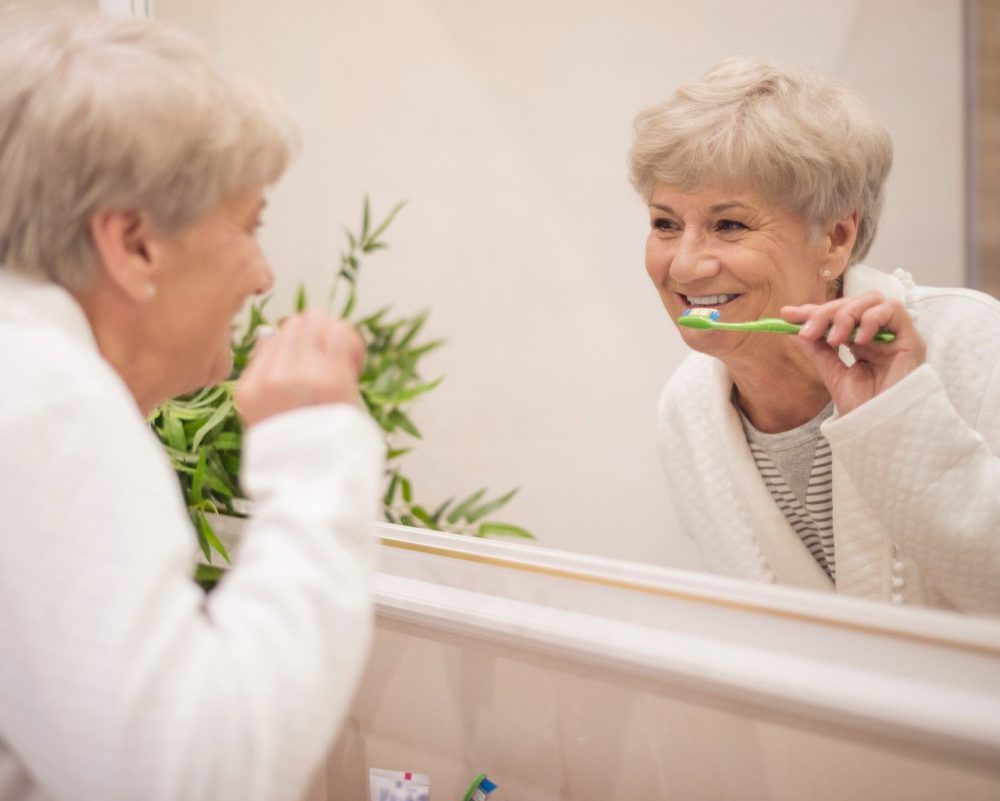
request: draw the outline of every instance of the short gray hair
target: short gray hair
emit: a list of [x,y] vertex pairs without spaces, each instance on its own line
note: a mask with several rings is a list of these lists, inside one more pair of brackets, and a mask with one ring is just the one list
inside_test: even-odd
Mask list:
[[768,62],[732,57],[711,70],[700,81],[680,87],[666,102],[641,112],[635,119],[635,138],[629,155],[630,181],[647,201],[657,181],[688,191],[712,185],[748,188],[790,208],[813,227],[857,213],[859,220],[858,234],[849,262],[853,264],[866,257],[874,238],[884,198],[884,185],[892,164],[892,144],[888,134],[875,120],[864,104],[841,83],[812,74],[797,74]]
[[44,13],[0,16],[0,265],[77,289],[86,286],[98,263],[88,223],[98,210],[145,211],[159,233],[170,235],[199,219],[233,193],[276,181],[298,146],[297,131],[271,97],[241,77],[227,73],[207,49],[187,35],[148,20],[107,18],[93,13],[51,9]]

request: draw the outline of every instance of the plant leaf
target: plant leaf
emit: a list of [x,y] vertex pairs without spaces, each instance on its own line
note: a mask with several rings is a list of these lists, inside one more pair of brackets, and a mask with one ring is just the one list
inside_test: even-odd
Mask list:
[[473,509],[468,510],[465,516],[468,523],[474,523],[485,517],[503,506],[517,493],[518,489],[516,488],[494,500]]
[[448,523],[453,524],[457,523],[459,519],[463,517],[482,497],[486,493],[486,488],[481,488],[465,499],[454,509],[448,515],[446,519]]
[[384,306],[365,318],[364,318],[357,323],[363,326],[370,327],[377,326],[383,317],[391,310],[392,306]]
[[422,438],[419,431],[407,415],[398,408],[393,408],[389,414],[388,421],[397,426],[407,433],[416,438]]
[[[200,510],[197,514],[197,523],[199,531],[210,546],[221,555],[226,562],[230,562],[230,558],[224,545],[217,536],[208,520]],[[211,561],[210,553],[205,556]]]
[[435,340],[420,346],[419,347],[409,351],[409,356],[415,361],[427,353],[432,351],[445,344],[446,340],[440,339],[439,340]]
[[198,563],[195,570],[194,579],[206,592],[211,590],[221,579],[225,574],[225,569],[217,566],[203,563]]
[[212,447],[220,451],[226,450],[230,451],[235,450],[241,450],[241,436],[233,431],[224,431],[212,440]]
[[356,293],[355,286],[352,282],[349,286],[349,292],[348,297],[340,313],[340,319],[348,319],[353,311],[356,301]]
[[237,476],[227,469],[219,454],[211,450],[205,450],[208,468],[205,474],[205,484],[214,492],[226,499],[230,498],[237,494]]
[[183,452],[187,450],[187,443],[182,424],[176,415],[168,412],[164,417],[164,431],[169,445],[176,450]]
[[425,310],[418,314],[412,321],[407,331],[399,343],[400,347],[405,347],[409,345],[420,331],[426,322],[430,312]]
[[394,471],[393,473],[387,489],[383,497],[383,504],[387,507],[392,505],[399,482],[400,478],[399,473]]
[[525,529],[515,525],[495,522],[483,522],[477,529],[475,536],[480,537],[485,537],[495,535],[501,535],[514,536],[529,539],[536,539],[534,535]]
[[435,529],[442,515],[448,507],[454,500],[454,498],[449,498],[438,507],[431,516],[431,520]]
[[406,205],[407,201],[401,201],[392,208],[386,217],[371,234],[367,241],[376,241],[381,234],[385,232],[393,221],[401,209]]
[[211,563],[211,548],[207,539],[204,534],[201,523],[204,518],[203,512],[199,509],[192,509],[190,512],[196,531],[199,546],[206,559]]
[[194,472],[191,486],[190,495],[195,503],[203,501],[203,494],[202,489],[207,468],[207,461],[205,451],[199,453],[197,466]]
[[411,505],[410,511],[414,517],[426,526],[430,528],[434,528],[434,523],[429,513],[422,506],[416,505]]
[[362,243],[366,242],[368,238],[370,219],[370,200],[368,195],[365,194],[363,204],[363,212],[360,239]]
[[429,383],[417,385],[417,386],[402,390],[394,396],[394,402],[398,404],[408,402],[438,387],[445,378],[442,376]]
[[230,400],[225,400],[213,413],[204,425],[200,428],[191,441],[191,451],[197,451],[208,434],[233,414],[234,403]]

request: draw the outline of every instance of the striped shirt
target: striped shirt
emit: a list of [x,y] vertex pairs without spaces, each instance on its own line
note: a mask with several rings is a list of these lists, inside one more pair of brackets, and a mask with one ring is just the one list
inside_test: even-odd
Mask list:
[[829,443],[820,431],[820,426],[833,412],[832,400],[820,414],[803,425],[788,431],[772,434],[758,431],[737,406],[750,449],[765,485],[789,524],[801,539],[817,562],[832,580],[836,580],[832,511],[832,458]]

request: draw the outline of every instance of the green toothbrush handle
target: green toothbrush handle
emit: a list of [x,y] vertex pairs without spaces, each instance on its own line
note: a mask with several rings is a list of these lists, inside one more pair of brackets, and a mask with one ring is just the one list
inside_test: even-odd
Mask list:
[[743,330],[758,332],[781,333],[787,333],[791,334],[798,333],[801,328],[801,325],[788,322],[779,318],[761,318],[757,320],[742,323],[724,324],[733,326]]
[[[712,329],[739,330],[755,332],[784,333],[792,334],[800,332],[801,325],[788,322],[779,318],[761,318],[757,320],[737,323],[729,323],[717,321],[712,321],[710,325]],[[895,335],[892,331],[882,330],[875,335],[874,340],[885,343],[895,341]],[[858,330],[857,327],[852,336],[852,341]]]
[[[780,318],[762,318],[755,321],[750,321],[744,324],[735,324],[745,326],[745,330],[778,333],[798,333],[802,325],[790,323]],[[885,343],[895,341],[895,334],[887,330],[881,330],[874,336],[874,340]],[[853,342],[859,328],[855,328],[851,338]]]

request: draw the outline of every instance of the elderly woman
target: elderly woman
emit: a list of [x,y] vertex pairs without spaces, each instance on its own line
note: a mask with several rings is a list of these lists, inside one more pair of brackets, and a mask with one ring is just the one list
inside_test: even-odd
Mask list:
[[[876,232],[892,152],[889,137],[858,100],[837,83],[740,58],[725,62],[663,103],[638,115],[630,160],[631,180],[648,204],[650,222],[645,265],[671,319],[691,310],[717,309],[719,322],[735,323],[776,316],[803,325],[798,335],[678,328],[692,353],[668,381],[659,404],[659,439],[670,488],[681,524],[699,545],[706,566],[722,574],[880,599],[982,613],[1000,613],[1000,303],[977,291],[917,287],[902,269],[890,276],[862,264]],[[872,339],[882,329],[896,334],[892,343]]]
[[60,16],[42,20],[0,19],[0,368],[4,383],[0,413],[0,799],[299,799],[336,731],[362,668],[371,629],[370,564],[383,446],[377,427],[358,407],[357,381],[364,347],[353,329],[316,313],[294,317],[263,345],[244,374],[236,399],[246,426],[244,482],[257,504],[236,565],[208,598],[191,579],[196,543],[175,475],[144,417],[165,399],[228,376],[231,319],[247,299],[272,287],[272,272],[255,239],[267,187],[284,171],[294,140],[283,116],[258,93],[226,73],[194,41],[145,21]]

